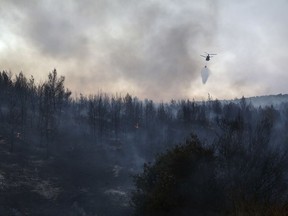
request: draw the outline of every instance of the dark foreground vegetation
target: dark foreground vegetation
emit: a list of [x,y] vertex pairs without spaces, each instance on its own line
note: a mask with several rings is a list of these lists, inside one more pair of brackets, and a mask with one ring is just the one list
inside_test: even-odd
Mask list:
[[[91,215],[150,215],[288,215],[287,179],[288,123],[288,103],[283,102],[274,106],[255,107],[243,97],[241,100],[221,102],[210,98],[206,101],[198,102],[187,100],[172,101],[168,103],[155,103],[151,100],[140,100],[130,95],[110,95],[100,92],[95,95],[71,97],[71,92],[64,87],[64,77],[59,77],[55,70],[48,74],[48,79],[42,83],[35,83],[33,77],[27,78],[21,73],[15,76],[5,71],[0,73],[0,215],[69,215],[74,216]],[[196,134],[187,139],[191,133]]]

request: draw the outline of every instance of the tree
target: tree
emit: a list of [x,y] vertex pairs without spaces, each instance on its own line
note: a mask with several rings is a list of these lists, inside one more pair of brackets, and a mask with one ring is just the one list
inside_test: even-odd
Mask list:
[[28,106],[29,88],[29,84],[27,78],[23,75],[22,71],[18,76],[16,74],[16,79],[14,83],[15,95],[15,96],[14,100],[18,101],[18,107],[20,114],[19,118],[20,117],[19,121],[20,125],[19,124],[21,131],[23,137],[25,134],[25,129],[27,118]]
[[153,130],[155,126],[156,114],[157,112],[154,104],[152,100],[147,100],[146,98],[144,106],[144,120],[145,118],[144,125],[145,129],[148,130],[150,129]]
[[106,94],[99,93],[98,95],[90,96],[89,98],[89,102],[88,117],[93,137],[96,138],[96,133],[99,140],[101,143],[102,141],[104,133],[104,132],[107,122],[109,107],[110,103],[109,102],[109,98]]
[[65,78],[62,76],[58,78],[56,68],[48,75],[48,80],[43,84],[38,87],[39,101],[39,109],[40,119],[39,123],[40,125],[41,135],[45,137],[47,158],[49,156],[50,152],[49,146],[55,136],[57,129],[61,119],[61,112],[65,104],[69,99],[71,93],[69,90],[65,90],[64,85]]
[[114,98],[114,95],[111,99],[111,112],[112,130],[114,135],[115,133],[115,137],[117,141],[118,140],[120,131],[120,127],[121,121],[120,122],[121,117],[122,99],[122,98],[116,95]]
[[250,132],[251,128],[244,124],[243,116],[239,114],[234,120],[223,119],[223,133],[217,141],[215,151],[217,158],[217,164],[218,182],[225,190],[227,206],[231,215],[237,214],[250,215],[274,215],[273,211],[285,211],[285,216],[287,213],[287,209],[285,210],[287,203],[288,188],[286,176],[287,172],[288,153],[286,148],[280,151],[275,145],[275,140],[271,143],[270,136],[277,113],[271,108],[266,108],[261,113],[258,124]]
[[123,115],[123,119],[125,127],[125,132],[126,134],[132,130],[133,130],[135,125],[134,118],[134,106],[132,96],[127,93],[123,100],[123,111],[124,111]]

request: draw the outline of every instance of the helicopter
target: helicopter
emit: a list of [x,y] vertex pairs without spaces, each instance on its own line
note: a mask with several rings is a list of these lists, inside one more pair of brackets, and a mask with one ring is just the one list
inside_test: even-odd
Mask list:
[[211,57],[212,58],[214,55],[218,55],[216,54],[210,54],[206,52],[204,52],[208,55],[207,56],[201,55],[200,56],[205,58],[206,61],[209,61]]

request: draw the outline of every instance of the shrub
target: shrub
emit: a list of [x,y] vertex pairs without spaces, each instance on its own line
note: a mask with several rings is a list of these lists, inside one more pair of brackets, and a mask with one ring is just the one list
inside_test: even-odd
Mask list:
[[221,208],[221,204],[223,200],[223,195],[216,182],[215,173],[215,158],[211,149],[203,147],[197,137],[192,136],[184,145],[178,145],[165,153],[157,156],[154,164],[144,164],[144,172],[134,177],[134,181],[137,189],[132,196],[132,201],[135,211],[135,215],[145,215],[149,216],[158,215],[180,215],[205,214],[209,212],[218,212]]

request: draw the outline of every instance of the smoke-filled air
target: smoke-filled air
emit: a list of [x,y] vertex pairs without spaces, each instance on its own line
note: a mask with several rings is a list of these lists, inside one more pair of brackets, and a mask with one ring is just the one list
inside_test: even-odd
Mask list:
[[[79,2],[75,0],[66,0],[60,2],[56,0],[45,1],[41,0],[36,2],[32,0],[21,1],[13,0],[0,0],[0,32],[0,64],[2,69],[14,72],[22,72],[28,76],[32,75],[39,80],[44,80],[47,72],[55,68],[61,72],[73,94],[93,94],[98,91],[110,93],[132,93],[143,99],[152,99],[156,101],[168,101],[172,99],[193,98],[199,100],[204,100],[209,92],[219,99],[227,99],[239,97],[243,95],[249,96],[271,94],[277,94],[285,91],[288,76],[284,69],[287,56],[287,37],[286,18],[287,0],[278,0],[272,3],[267,0],[262,1],[258,0],[237,2],[233,2],[226,0],[204,0],[200,2],[195,0],[165,1],[157,0],[140,2],[129,0],[118,1],[106,0],[93,1],[87,0]],[[206,52],[218,53],[207,65],[214,74],[208,85],[203,86],[199,72],[205,65],[205,61],[200,55]],[[222,91],[223,87],[230,91]]]
[[288,56],[287,0],[249,0],[238,1],[218,0],[169,0],[165,1],[157,0],[136,1],[132,0],[81,0],[37,0],[0,0],[0,216],[64,216],[164,216],[209,215],[213,216],[232,215],[262,215],[281,216],[288,215],[288,97],[286,64]]

